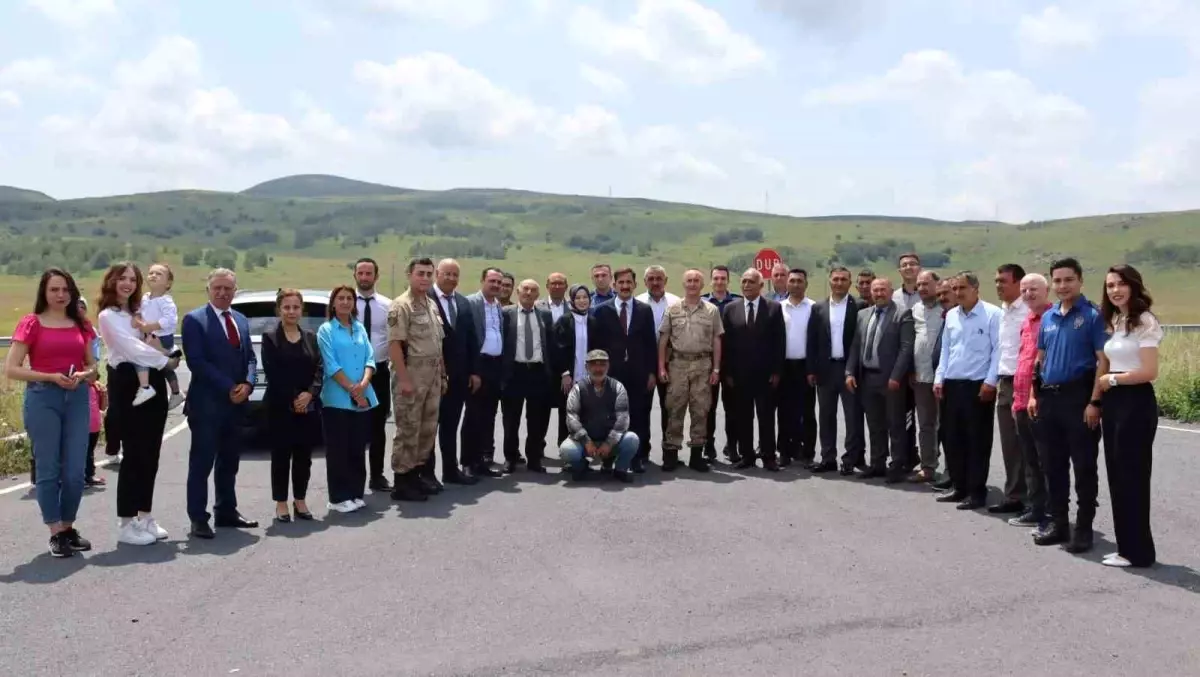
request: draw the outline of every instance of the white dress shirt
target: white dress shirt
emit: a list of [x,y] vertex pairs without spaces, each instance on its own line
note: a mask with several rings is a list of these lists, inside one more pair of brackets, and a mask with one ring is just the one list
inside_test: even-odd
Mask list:
[[851,296],[847,295],[840,302],[834,301],[831,296],[829,301],[831,353],[831,359],[837,360],[846,359],[844,348],[844,334],[845,322]]
[[435,286],[433,289],[446,320],[452,329],[457,323],[457,308],[455,308],[455,314],[451,313],[451,306],[454,302],[454,292],[446,293]]
[[628,334],[632,319],[634,297],[632,297],[628,300],[623,300],[618,297],[614,301],[614,307],[617,313],[618,319],[620,319],[620,314],[623,306],[626,312],[624,330],[626,334]]
[[636,297],[636,300],[645,303],[651,307],[654,313],[655,329],[656,336],[658,334],[666,311],[669,306],[679,301],[679,297],[669,292],[664,292],[664,295],[657,301],[652,298],[648,292],[644,292]]
[[98,318],[100,335],[107,349],[107,364],[114,368],[121,364],[128,363],[147,368],[162,369],[168,361],[168,357],[158,350],[145,343],[140,332],[132,326],[132,315],[126,311],[108,308],[101,311]]
[[387,321],[391,300],[376,293],[368,294],[358,291],[356,297],[357,319],[365,325],[365,309],[368,301],[371,305],[371,326],[366,328],[371,339],[375,363],[382,362],[389,360],[388,349],[388,336],[389,330]]
[[[516,348],[514,358],[517,363],[543,363],[541,320],[535,309],[527,311],[518,305],[516,312]],[[528,311],[533,343],[532,359],[526,359],[526,350],[527,334],[525,330],[525,319]]]
[[751,308],[753,308],[756,323],[757,321],[760,310],[757,306],[761,296],[759,296],[752,300],[748,298],[743,298],[743,303],[744,301],[747,322],[749,319]]
[[790,298],[781,304],[783,310],[786,336],[786,345],[785,360],[805,360],[807,353],[807,330],[811,316],[813,301],[806,297],[798,303],[793,304]]
[[557,303],[551,299],[547,299],[546,304],[551,313],[552,319],[555,323],[562,317],[565,312],[568,312],[567,301],[565,298],[563,300]]
[[229,338],[228,329],[225,320],[224,313],[230,312],[230,326],[233,326],[235,332],[238,333],[239,344],[241,340],[240,330],[238,329],[237,324],[232,315],[231,309],[221,310],[210,303],[208,304],[217,317],[219,326],[220,326],[227,339]]
[[1018,298],[1014,303],[1002,303],[1001,308],[1003,312],[1000,331],[1000,358],[998,370],[998,376],[1013,376],[1016,372],[1021,339],[1021,329],[1030,312],[1022,298]]
[[573,380],[577,382],[589,378],[586,362],[586,356],[588,344],[588,327],[587,320],[589,315],[573,314],[575,339],[574,371]]

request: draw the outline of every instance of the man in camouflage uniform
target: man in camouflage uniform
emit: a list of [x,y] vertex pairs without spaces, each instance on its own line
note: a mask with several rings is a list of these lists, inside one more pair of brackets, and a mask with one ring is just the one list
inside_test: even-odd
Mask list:
[[422,465],[427,462],[435,443],[440,399],[447,389],[447,378],[442,359],[442,342],[444,333],[439,312],[427,295],[434,278],[434,264],[430,258],[416,258],[407,265],[410,288],[392,302],[388,312],[389,342],[389,356],[392,368],[392,396],[396,427],[391,460],[394,477],[393,499],[400,501],[425,501],[430,494],[438,493],[442,487],[421,474]]
[[689,468],[705,473],[710,469],[704,451],[707,441],[707,416],[712,403],[712,386],[718,383],[721,354],[721,337],[724,331],[719,311],[716,306],[700,299],[704,284],[702,272],[690,268],[684,275],[685,297],[667,308],[659,333],[659,380],[668,384],[666,398],[667,428],[663,446],[664,459],[662,469],[668,472],[678,467],[685,413],[690,411]]

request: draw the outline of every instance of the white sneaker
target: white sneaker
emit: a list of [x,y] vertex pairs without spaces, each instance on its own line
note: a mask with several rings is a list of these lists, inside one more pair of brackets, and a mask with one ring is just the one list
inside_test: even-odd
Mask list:
[[352,500],[349,500],[338,503],[327,503],[327,509],[341,513],[347,513],[352,512],[358,508]]
[[357,509],[365,508],[367,505],[364,500],[360,498],[355,498],[357,499],[353,499],[353,503],[354,503]]
[[178,393],[175,393],[170,395],[168,402],[168,410],[172,410],[181,405],[185,401],[182,395]]
[[133,406],[138,406],[153,399],[155,395],[155,390],[149,386],[139,389],[139,390],[132,403]]
[[1103,559],[1102,564],[1106,566],[1122,568],[1131,567],[1131,562],[1117,553],[1111,553]]
[[154,536],[156,540],[166,540],[169,536],[167,531],[157,524],[156,520],[151,516],[148,515],[138,519],[141,529]]
[[154,544],[156,540],[155,536],[145,531],[141,526],[139,520],[135,519],[131,519],[120,527],[118,538],[118,542],[133,545],[137,545],[142,546]]

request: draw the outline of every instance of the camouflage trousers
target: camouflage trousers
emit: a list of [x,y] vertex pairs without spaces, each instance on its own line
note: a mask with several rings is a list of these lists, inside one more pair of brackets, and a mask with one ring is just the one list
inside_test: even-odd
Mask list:
[[666,399],[667,427],[662,448],[676,451],[681,449],[685,413],[690,413],[690,434],[689,447],[704,446],[707,440],[707,417],[711,406],[712,392],[709,380],[713,366],[711,357],[692,359],[673,357],[668,366],[670,380],[667,385]]
[[394,473],[408,473],[425,463],[435,444],[438,422],[439,405],[442,394],[443,376],[439,358],[434,357],[424,358],[411,358],[407,364],[407,370],[414,389],[411,395],[402,395],[396,370],[392,371],[391,388],[396,429],[392,444],[391,466]]

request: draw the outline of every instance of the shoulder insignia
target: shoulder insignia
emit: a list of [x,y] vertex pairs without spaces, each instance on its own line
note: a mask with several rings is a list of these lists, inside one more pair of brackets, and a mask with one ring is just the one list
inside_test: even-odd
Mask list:
[[394,327],[398,325],[399,319],[399,312],[395,307],[389,310],[387,317],[387,323],[389,327]]

